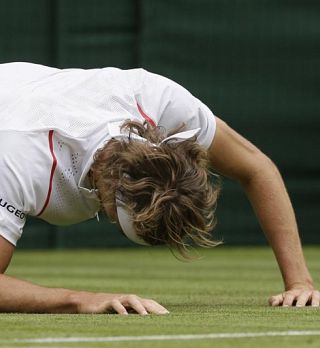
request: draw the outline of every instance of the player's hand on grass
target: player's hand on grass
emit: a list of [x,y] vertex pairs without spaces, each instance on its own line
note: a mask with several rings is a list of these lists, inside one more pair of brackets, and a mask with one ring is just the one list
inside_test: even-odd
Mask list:
[[269,302],[270,306],[280,306],[287,307],[291,306],[302,307],[309,305],[313,307],[319,307],[320,299],[320,292],[309,285],[296,285],[290,289],[280,294],[270,297]]
[[167,314],[170,312],[154,300],[141,298],[135,295],[119,294],[77,292],[74,296],[77,306],[77,312],[80,313],[114,313],[122,315],[126,315],[130,313],[136,313],[141,315],[156,314]]

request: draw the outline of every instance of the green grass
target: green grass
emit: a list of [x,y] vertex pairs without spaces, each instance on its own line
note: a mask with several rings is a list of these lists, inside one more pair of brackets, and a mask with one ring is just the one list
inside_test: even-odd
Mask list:
[[[243,338],[190,341],[157,341],[93,343],[40,343],[12,342],[16,338],[22,339],[29,338],[78,336],[95,337],[139,335],[190,334],[233,332],[256,332],[298,330],[320,330],[320,310],[316,308],[271,308],[266,305],[269,295],[282,291],[282,284],[279,272],[270,249],[266,248],[233,248],[221,246],[213,250],[200,251],[201,259],[193,262],[181,262],[175,259],[168,250],[150,248],[119,250],[61,251],[17,251],[9,269],[8,274],[48,286],[122,293],[132,293],[155,299],[170,310],[170,316],[146,316],[130,315],[126,317],[114,315],[66,315],[0,314],[0,347],[81,347],[172,347],[282,347],[320,347],[320,336]],[[309,267],[317,282],[320,273],[319,254],[320,248],[305,248]]]

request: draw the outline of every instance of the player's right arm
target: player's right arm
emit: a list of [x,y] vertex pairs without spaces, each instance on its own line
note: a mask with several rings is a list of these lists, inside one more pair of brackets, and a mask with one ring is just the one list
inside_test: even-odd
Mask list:
[[167,314],[168,312],[163,306],[152,300],[148,299],[144,299],[134,295],[115,294],[105,293],[97,293],[82,291],[77,291],[59,288],[48,288],[36,285],[4,274],[11,260],[15,247],[4,238],[0,236],[0,312],[41,313],[109,313],[128,314],[129,310],[137,313],[143,315],[150,313],[159,314]]

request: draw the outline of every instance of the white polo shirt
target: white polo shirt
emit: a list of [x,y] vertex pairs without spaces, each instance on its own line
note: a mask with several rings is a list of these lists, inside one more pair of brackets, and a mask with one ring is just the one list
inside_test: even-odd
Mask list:
[[187,129],[201,128],[197,141],[206,148],[210,146],[215,133],[215,119],[209,108],[179,85],[168,79],[141,69],[124,70],[109,68],[84,70],[80,69],[57,69],[29,63],[0,64],[0,235],[15,245],[21,235],[27,215],[38,217],[53,224],[64,225],[77,223],[94,217],[101,207],[95,191],[90,188],[87,178],[88,172],[93,162],[94,153],[110,139],[109,128],[128,119],[143,122],[146,118],[151,124],[162,126],[169,130],[185,123]]

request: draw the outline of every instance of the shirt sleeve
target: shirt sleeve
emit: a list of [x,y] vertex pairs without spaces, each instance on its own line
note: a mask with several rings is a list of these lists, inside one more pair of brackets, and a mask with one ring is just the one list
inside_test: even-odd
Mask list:
[[186,128],[183,130],[189,130],[197,128],[201,129],[197,138],[198,143],[208,149],[212,142],[215,134],[216,126],[216,122],[215,117],[211,110],[202,102],[194,96],[182,86],[171,80],[162,76],[143,70],[141,88],[136,97],[139,105],[141,109],[156,125],[164,127],[168,131],[185,124]]
[[14,167],[14,159],[12,159],[7,155],[0,154],[0,174],[1,178],[0,191],[0,235],[14,245],[16,244],[21,235],[26,219],[26,215],[23,209],[23,194],[20,185],[21,181],[17,172]]

